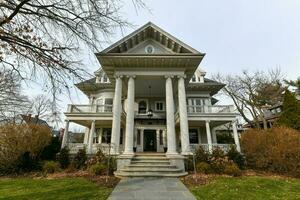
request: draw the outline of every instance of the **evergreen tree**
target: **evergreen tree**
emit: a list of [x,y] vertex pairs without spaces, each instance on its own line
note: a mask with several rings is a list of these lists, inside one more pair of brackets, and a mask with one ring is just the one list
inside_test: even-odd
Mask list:
[[278,125],[282,125],[299,130],[300,130],[300,104],[299,100],[296,99],[295,95],[288,90],[287,89],[284,95],[283,108],[283,110],[277,122]]

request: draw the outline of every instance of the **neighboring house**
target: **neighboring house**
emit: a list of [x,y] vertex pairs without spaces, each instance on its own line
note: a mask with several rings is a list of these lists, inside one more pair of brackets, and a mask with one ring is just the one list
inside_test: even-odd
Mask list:
[[39,118],[38,117],[37,115],[33,116],[30,114],[27,115],[21,114],[14,117],[15,118],[10,118],[2,120],[0,123],[0,125],[4,125],[9,123],[20,124],[35,124],[44,125],[50,128],[51,128],[46,121]]
[[[94,78],[75,85],[89,98],[89,105],[70,105],[65,113],[66,119],[66,132],[68,132],[69,121],[86,127],[85,135],[83,144],[74,144],[68,143],[68,134],[64,134],[62,147],[67,146],[72,150],[86,147],[88,153],[93,154],[100,148],[109,149],[112,154],[117,154],[118,168],[117,174],[125,176],[135,172],[135,167],[127,169],[127,165],[133,165],[139,162],[145,163],[150,161],[141,161],[144,157],[135,158],[142,155],[136,153],[148,153],[143,156],[161,156],[182,171],[176,175],[184,174],[184,158],[192,152],[196,146],[202,146],[210,151],[217,146],[227,148],[224,144],[218,145],[215,140],[215,128],[224,124],[231,123],[236,146],[238,151],[240,151],[236,122],[237,114],[233,110],[233,105],[216,105],[217,100],[213,96],[222,88],[224,84],[205,78],[206,74],[199,66],[205,54],[201,53],[172,36],[152,23],[148,23],[96,55],[101,65],[101,69],[97,70]],[[149,175],[151,170],[145,170]],[[161,154],[152,154],[156,152]]]
[[0,126],[2,126],[9,123],[20,124],[34,124],[43,125],[51,129],[52,135],[54,137],[59,137],[60,135],[60,131],[52,129],[52,128],[45,120],[41,119],[36,115],[33,116],[30,114],[27,115],[21,114],[19,115],[18,115],[13,118],[3,119],[5,120],[0,121]]

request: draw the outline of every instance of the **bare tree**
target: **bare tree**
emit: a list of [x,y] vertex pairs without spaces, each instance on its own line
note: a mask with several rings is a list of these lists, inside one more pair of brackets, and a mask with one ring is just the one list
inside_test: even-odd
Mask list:
[[[16,72],[22,79],[31,80],[45,80],[46,87],[51,89],[55,98],[56,94],[69,87],[67,82],[82,79],[90,74],[80,65],[80,61],[74,55],[78,56],[79,47],[83,46],[93,50],[99,49],[104,42],[107,42],[107,37],[112,35],[117,28],[121,28],[130,24],[120,15],[120,9],[125,1],[119,0],[2,0],[0,3],[0,65]],[[144,4],[139,0],[131,0],[136,7],[144,7]]]
[[20,80],[18,76],[15,72],[9,70],[3,69],[4,70],[0,70],[0,120],[12,120],[14,121],[18,115],[22,113],[27,111],[30,107],[28,103],[28,98],[25,96],[21,94],[21,91]]
[[238,111],[246,122],[252,126],[259,128],[260,126],[260,122],[262,122],[265,129],[267,128],[267,122],[265,118],[265,107],[268,106],[273,105],[281,101],[283,97],[283,92],[285,89],[282,84],[282,76],[280,70],[274,70],[267,73],[258,71],[253,73],[249,73],[248,71],[243,71],[242,75],[235,75],[237,76],[229,75],[225,76],[218,74],[213,78],[216,80],[226,84],[226,86],[222,89],[225,95],[231,98]]
[[58,126],[61,121],[61,113],[57,106],[48,96],[41,94],[36,96],[35,96],[29,100],[30,106],[29,110],[26,112],[35,115],[36,118],[45,120],[52,125]]

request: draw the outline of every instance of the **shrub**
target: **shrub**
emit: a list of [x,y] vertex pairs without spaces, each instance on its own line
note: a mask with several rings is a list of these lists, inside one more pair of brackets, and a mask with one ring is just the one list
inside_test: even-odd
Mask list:
[[105,163],[106,159],[106,157],[103,152],[99,149],[95,155],[87,161],[87,166],[89,166],[99,163]]
[[94,175],[105,175],[107,173],[107,169],[105,165],[101,163],[96,163],[98,164],[94,164],[89,167],[89,172]]
[[210,172],[211,170],[210,165],[208,163],[204,162],[201,162],[196,164],[196,169],[197,173],[204,173],[206,174]]
[[0,171],[5,171],[10,172],[24,170],[19,167],[25,166],[29,169],[34,167],[29,165],[33,164],[36,165],[40,155],[44,147],[48,145],[51,139],[51,130],[47,127],[42,125],[34,124],[23,124],[19,125],[13,124],[8,124],[0,127],[0,163]]
[[212,158],[215,159],[221,158],[225,158],[226,156],[224,152],[221,148],[217,147],[215,148],[214,148],[210,156],[211,158],[210,159],[212,159]]
[[210,161],[210,166],[211,172],[218,173],[216,174],[220,174],[224,173],[225,168],[230,162],[234,163],[231,161],[229,161],[227,157],[221,158],[223,157],[212,157]]
[[230,163],[226,165],[224,170],[224,174],[230,175],[235,177],[243,175],[242,174],[242,172],[239,168],[235,163]]
[[68,167],[70,163],[69,149],[67,147],[63,147],[65,148],[62,148],[58,156],[58,161],[61,167],[62,168],[64,169]]
[[248,167],[255,169],[263,170],[285,174],[300,177],[300,150],[299,146],[300,142],[300,132],[293,129],[281,127],[276,127],[271,129],[265,130],[260,130],[252,129],[248,130],[242,135],[241,140],[241,145],[244,153],[246,157],[246,162]]
[[43,172],[48,173],[53,173],[59,170],[59,163],[58,163],[54,161],[45,161],[44,165],[43,166]]
[[188,156],[185,160],[185,170],[188,171],[194,171],[193,156]]
[[198,146],[196,149],[194,155],[195,153],[195,159],[197,163],[200,162],[209,162],[210,157],[209,152],[205,150],[202,146]]
[[87,159],[86,150],[84,149],[79,149],[79,150],[75,156],[72,162],[72,165],[77,169],[83,168],[85,166]]
[[50,144],[46,146],[43,150],[41,154],[41,159],[44,160],[55,160],[56,156],[60,151],[61,147],[61,143],[59,139],[59,137],[52,137],[51,140]]
[[243,169],[245,166],[245,156],[241,154],[241,153],[237,151],[235,146],[233,145],[232,144],[229,150],[226,155],[227,156],[229,160],[231,160],[236,164],[237,164],[240,169]]

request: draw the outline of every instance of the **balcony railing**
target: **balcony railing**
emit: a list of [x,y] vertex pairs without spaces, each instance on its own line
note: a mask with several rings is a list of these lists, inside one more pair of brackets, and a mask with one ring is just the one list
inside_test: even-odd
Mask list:
[[[235,144],[218,144],[214,143],[213,145],[212,143],[212,149],[219,148],[225,152],[228,152],[231,147],[231,146],[235,146]],[[190,144],[190,148],[192,152],[196,152],[195,151],[198,147],[202,147],[205,151],[209,151],[209,145],[207,144]]]
[[69,105],[68,110],[69,113],[112,113],[112,105]]
[[201,106],[195,105],[188,105],[187,107],[187,111],[189,114],[200,113],[233,113],[233,106],[231,105],[212,105],[214,106],[206,105]]

